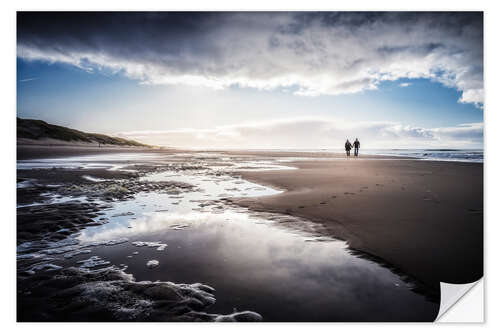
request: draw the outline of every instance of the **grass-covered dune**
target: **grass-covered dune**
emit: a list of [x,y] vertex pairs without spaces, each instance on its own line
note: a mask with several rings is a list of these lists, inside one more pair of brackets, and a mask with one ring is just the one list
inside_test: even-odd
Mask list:
[[17,118],[17,139],[40,140],[46,139],[57,140],[72,143],[92,143],[106,145],[132,146],[141,147],[149,147],[148,145],[140,143],[136,141],[94,133],[88,133],[65,127],[51,124],[41,120],[27,119]]

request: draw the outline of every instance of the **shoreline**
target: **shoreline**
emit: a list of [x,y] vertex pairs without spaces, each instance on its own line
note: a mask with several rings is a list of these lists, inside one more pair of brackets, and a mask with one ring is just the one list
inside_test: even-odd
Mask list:
[[284,190],[281,194],[268,197],[234,199],[235,203],[252,210],[282,213],[308,219],[324,226],[326,234],[346,241],[351,249],[383,260],[402,272],[420,281],[429,288],[439,292],[439,282],[456,283],[469,283],[477,280],[483,276],[483,163],[429,161],[416,159],[401,160],[388,158],[384,159],[347,159],[323,161],[319,160],[281,163],[297,169],[250,172],[238,172],[245,180]]
[[[45,241],[49,239],[45,231],[51,229],[50,240],[63,244],[73,244],[65,238],[81,228],[86,229],[89,225],[99,229],[102,223],[104,230],[120,222],[120,216],[125,212],[125,216],[140,214],[141,209],[137,211],[126,206],[112,208],[116,211],[105,213],[106,207],[93,206],[103,200],[110,205],[122,200],[126,202],[130,200],[137,208],[146,206],[146,202],[137,206],[141,199],[134,196],[140,192],[151,192],[147,196],[162,188],[167,191],[162,195],[169,195],[167,187],[174,186],[175,193],[189,185],[179,183],[174,185],[168,177],[164,181],[158,182],[156,178],[144,181],[139,179],[149,173],[153,174],[162,170],[192,170],[196,163],[197,158],[206,161],[201,164],[218,165],[221,160],[225,160],[224,156],[211,157],[211,156],[186,154],[180,163],[181,169],[175,164],[153,165],[147,164],[133,166],[139,173],[133,174],[123,171],[102,168],[98,169],[62,169],[20,169],[21,180],[37,180],[34,186],[18,187],[18,198],[24,198],[29,201],[35,199],[39,195],[49,192],[76,198],[82,195],[90,194],[89,200],[90,205],[80,204],[73,201],[47,204],[47,206],[28,206],[18,209],[18,241],[21,241],[21,252],[25,247],[28,252],[21,255],[22,260],[18,262],[18,285],[21,291],[18,301],[18,314],[21,321],[28,321],[36,319],[44,321],[50,318],[57,318],[57,320],[78,320],[84,316],[90,320],[109,320],[106,314],[100,313],[86,312],[93,309],[94,305],[89,308],[85,307],[77,313],[66,313],[66,305],[69,309],[75,304],[74,297],[64,297],[59,300],[65,303],[65,308],[60,308],[57,303],[43,304],[52,295],[51,282],[54,274],[71,279],[71,290],[82,290],[89,281],[98,280],[105,284],[119,285],[127,295],[126,302],[133,301],[138,298],[150,297],[149,284],[144,286],[147,290],[140,291],[138,295],[128,293],[134,288],[136,281],[170,281],[195,283],[190,286],[196,287],[200,281],[207,288],[214,287],[217,291],[218,304],[223,304],[219,307],[213,308],[209,311],[214,314],[200,319],[211,320],[219,317],[219,313],[231,313],[235,307],[257,312],[245,312],[241,314],[253,314],[251,318],[244,317],[243,320],[253,318],[268,321],[285,320],[295,321],[300,314],[302,320],[337,320],[348,321],[356,319],[361,321],[378,320],[389,320],[393,318],[398,318],[402,321],[432,321],[435,317],[439,303],[439,294],[430,293],[428,289],[417,280],[401,271],[397,270],[387,262],[360,252],[356,252],[349,248],[343,243],[320,240],[297,239],[293,236],[283,238],[280,229],[287,235],[290,230],[310,232],[312,237],[321,237],[321,226],[308,220],[306,226],[302,225],[300,219],[295,219],[287,215],[275,214],[273,219],[270,213],[247,212],[254,217],[260,216],[277,224],[276,228],[272,228],[260,237],[255,237],[259,223],[255,223],[256,230],[244,220],[242,225],[251,228],[249,233],[244,233],[247,242],[247,246],[238,238],[242,234],[234,231],[234,225],[225,223],[224,218],[217,215],[212,216],[227,228],[228,236],[226,246],[233,249],[227,253],[238,253],[241,249],[245,255],[246,249],[254,246],[260,250],[264,244],[270,249],[260,252],[260,259],[256,260],[258,252],[249,253],[248,261],[257,260],[248,268],[252,271],[256,268],[261,271],[265,266],[268,273],[274,271],[275,265],[280,261],[297,263],[291,266],[287,265],[280,267],[286,271],[291,270],[285,276],[294,277],[287,282],[282,280],[282,273],[272,273],[255,276],[252,280],[247,280],[250,274],[246,273],[241,275],[239,267],[242,256],[228,257],[221,261],[217,251],[205,251],[213,255],[206,258],[211,264],[201,264],[200,269],[204,267],[206,271],[197,271],[195,275],[196,279],[190,280],[192,276],[189,268],[184,267],[182,260],[178,262],[175,258],[181,252],[173,253],[179,249],[183,249],[190,245],[182,242],[191,240],[191,236],[183,240],[180,231],[170,232],[159,237],[159,232],[155,231],[149,238],[143,236],[129,236],[127,227],[125,234],[108,238],[99,236],[95,241],[88,243],[95,247],[89,247],[85,244],[69,245],[67,250],[57,245],[57,251],[64,253],[64,259],[56,256],[48,261],[37,259],[38,251],[31,255],[29,242],[41,235]],[[306,282],[304,290],[302,279],[316,281],[324,287],[314,288],[316,292],[302,295],[307,296],[327,289],[332,291],[336,290],[342,294],[346,293],[353,296],[352,304],[347,311],[348,315],[331,314],[328,307],[322,307],[327,310],[309,312],[308,305],[297,313],[294,312],[302,302],[303,297],[290,297],[286,313],[274,313],[276,306],[266,306],[286,295],[289,287],[298,294],[308,292],[311,285]],[[200,193],[201,204],[197,204],[198,200],[186,200],[195,206],[193,211],[198,211],[197,205],[202,210],[209,212],[222,213],[224,208],[237,212],[242,210],[227,194],[221,199],[211,189],[210,192],[214,197],[209,199]],[[125,248],[127,241],[155,241],[159,238],[169,246],[169,257],[159,258],[155,249],[150,250],[149,254],[144,250],[139,251],[136,258],[134,255],[123,258],[128,254],[134,254],[135,248]],[[230,187],[237,180],[238,186],[247,191],[249,186],[258,186],[254,184],[242,185],[241,180],[231,169],[219,175],[221,180],[228,183],[219,187],[220,192],[233,191]],[[367,314],[358,311],[354,304],[359,301],[358,294],[369,295],[375,290],[381,291],[361,303],[364,304],[378,304],[379,312]],[[89,276],[79,269],[78,265],[106,265],[111,263],[115,265],[121,263],[117,270],[112,267],[106,269],[103,275]],[[339,298],[331,298],[327,296],[321,300],[337,309],[345,309],[345,305],[341,295]],[[241,278],[249,284],[243,288],[238,284],[226,286],[223,280],[231,276],[237,280]],[[161,265],[155,270],[144,269],[144,263],[152,258],[160,259]],[[387,305],[386,300],[387,295],[392,295],[398,301],[407,300],[407,308],[398,306],[393,303]],[[214,277],[212,272],[214,265],[220,267],[224,271],[223,267],[238,267],[238,269],[227,270],[220,277]],[[246,162],[262,161],[254,156],[240,157],[235,156],[235,161],[241,161],[243,168]],[[23,317],[21,309],[28,306],[39,309],[34,317],[32,312],[27,317]],[[191,253],[180,250],[185,258],[191,258],[198,262],[203,255],[199,253]],[[179,197],[174,197],[170,203],[163,201],[163,205],[174,212],[176,206],[169,206],[179,204]],[[109,309],[108,302],[114,302],[114,296],[110,299],[105,299],[95,306],[104,307],[103,312]],[[246,290],[254,290],[259,296],[259,300],[256,304],[252,299],[247,296]],[[123,281],[121,275],[117,276],[123,269],[133,277],[134,281]],[[293,248],[298,247],[308,251],[299,253],[291,252],[288,244],[294,244]],[[92,257],[85,260],[71,259],[74,255],[85,254]],[[273,280],[275,283],[268,283],[264,291],[260,291],[261,283],[267,279]],[[156,207],[157,200],[151,200],[148,207],[154,211],[161,207]],[[310,270],[310,259],[323,273],[318,275],[316,269]],[[220,239],[217,235],[213,244],[217,250],[220,246]],[[107,179],[103,182],[95,181],[81,176],[89,175],[95,179]],[[168,282],[162,282],[169,284],[169,288],[176,290],[184,285],[172,285]],[[129,227],[135,228],[139,226],[134,224],[135,217],[129,220]],[[153,158],[168,159],[171,155],[167,153]],[[58,184],[65,183],[69,186],[52,187],[56,180]],[[40,277],[49,283],[36,284]],[[158,318],[169,319],[164,314],[158,313]],[[213,172],[207,171],[204,176],[213,176]],[[181,247],[175,247],[176,241],[181,241]],[[336,282],[327,279],[325,282],[324,273]],[[178,264],[180,269],[174,269],[175,273],[170,270]],[[234,299],[234,295],[239,295],[243,300]],[[208,241],[212,237],[211,232],[206,235]],[[170,316],[170,320],[182,320],[179,318]],[[268,299],[270,293],[275,293],[275,296]],[[268,243],[258,243],[268,238]],[[269,250],[275,254],[269,257]],[[35,250],[40,250],[34,242]],[[64,288],[58,292],[68,292]],[[259,192],[254,193],[258,196],[263,194]],[[222,179],[228,175],[231,179]],[[162,283],[162,288],[168,285]],[[101,157],[95,156],[96,161]],[[228,215],[233,219],[236,218],[232,215]],[[149,200],[143,196],[142,200]],[[30,295],[36,291],[34,297]],[[271,235],[276,231],[276,236]],[[73,282],[72,275],[76,278]],[[97,197],[100,201],[94,201]],[[143,282],[137,282],[143,286]],[[132,153],[130,158],[134,159]],[[166,270],[161,271],[164,266]],[[211,225],[210,230],[215,226]],[[110,155],[110,160],[114,159]],[[285,241],[294,239],[290,242]],[[214,297],[213,293],[210,297]],[[123,317],[125,321],[127,317]]]
[[[270,158],[286,158],[291,157],[319,159],[389,159],[429,161],[448,162],[475,163],[484,164],[483,159],[466,159],[441,157],[437,158],[405,155],[399,155],[391,153],[373,153],[373,151],[363,151],[359,158],[352,156],[347,158],[345,154],[340,152],[321,150],[321,151],[267,150],[248,149],[244,150],[238,149],[230,150],[216,149],[212,150],[202,149],[189,149],[170,147],[148,147],[105,145],[101,147],[88,144],[48,144],[42,142],[38,144],[17,144],[16,155],[17,153],[17,160],[22,160],[42,158],[51,158],[66,157],[106,153],[127,152],[178,153],[194,153],[223,154],[233,156],[237,155]],[[455,149],[456,150],[436,150],[439,151],[468,151]]]
[[[209,152],[275,160],[281,158],[292,157],[291,161],[280,161],[276,163],[297,168],[292,170],[241,171],[235,172],[248,181],[285,191],[278,195],[249,198],[231,198],[234,203],[252,210],[285,214],[307,219],[323,226],[325,234],[346,241],[351,250],[381,259],[403,273],[421,282],[428,287],[439,292],[439,282],[458,283],[470,283],[483,276],[483,163],[435,161],[387,156],[365,156],[347,159],[344,154],[334,153],[259,152],[253,151],[220,151]],[[209,151],[192,151],[172,149],[131,148],[117,147],[35,147],[17,146],[18,157],[33,158],[63,157],[110,153],[201,153]],[[306,157],[294,161],[293,157]]]

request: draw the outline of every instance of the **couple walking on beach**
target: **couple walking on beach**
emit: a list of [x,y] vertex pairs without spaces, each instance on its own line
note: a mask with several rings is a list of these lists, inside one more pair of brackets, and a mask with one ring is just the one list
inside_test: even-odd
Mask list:
[[360,145],[358,138],[357,137],[353,144],[350,143],[349,139],[347,139],[345,145],[346,155],[349,156],[350,156],[350,151],[354,146],[354,156],[358,156]]

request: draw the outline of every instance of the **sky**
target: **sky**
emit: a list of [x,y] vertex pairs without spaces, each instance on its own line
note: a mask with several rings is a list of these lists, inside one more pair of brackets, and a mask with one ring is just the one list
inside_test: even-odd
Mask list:
[[483,148],[483,13],[451,12],[259,12],[83,13],[17,12],[17,115],[91,132],[110,134],[156,145],[190,148],[315,149],[341,149],[345,140],[359,138],[363,148]]

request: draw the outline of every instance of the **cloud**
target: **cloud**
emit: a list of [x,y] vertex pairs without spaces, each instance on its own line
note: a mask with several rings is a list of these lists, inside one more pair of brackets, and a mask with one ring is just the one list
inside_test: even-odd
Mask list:
[[36,80],[39,78],[37,77],[33,77],[31,78],[21,79],[18,81],[22,83],[31,81]]
[[353,139],[357,136],[363,144],[363,148],[418,148],[425,147],[462,148],[482,147],[483,139],[483,123],[463,124],[451,127],[431,128],[416,127],[394,122],[365,122],[357,123],[331,118],[297,118],[276,120],[267,122],[241,124],[204,129],[184,129],[160,131],[133,131],[116,133],[115,135],[147,143],[172,147],[195,148],[252,148],[257,149],[286,148],[305,149],[342,148],[346,138]]
[[403,82],[405,83],[401,83],[400,86],[403,87],[407,87],[411,85],[411,83],[407,82]]
[[288,12],[167,13],[35,13],[19,12],[17,55],[23,59],[67,63],[91,71],[107,71],[121,74],[145,84],[181,84],[203,86],[219,89],[235,86],[263,89],[288,89],[296,94],[306,96],[350,94],[376,89],[381,82],[402,79],[424,78],[436,81],[462,92],[459,103],[473,103],[480,108],[483,102],[483,48],[482,13],[451,12],[429,13],[389,12],[385,13],[327,12],[314,13]]

